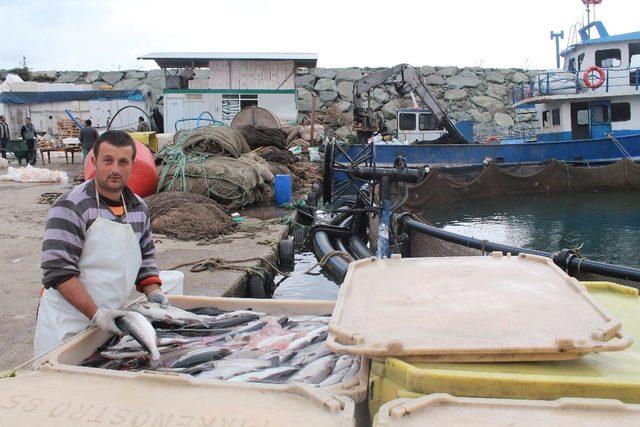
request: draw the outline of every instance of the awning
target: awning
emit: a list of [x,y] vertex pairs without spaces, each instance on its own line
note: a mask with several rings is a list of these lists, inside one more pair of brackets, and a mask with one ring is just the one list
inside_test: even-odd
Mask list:
[[54,102],[97,100],[122,99],[137,100],[143,100],[143,94],[138,90],[94,90],[90,91],[56,91],[34,92],[4,92],[0,93],[0,103],[21,105]]

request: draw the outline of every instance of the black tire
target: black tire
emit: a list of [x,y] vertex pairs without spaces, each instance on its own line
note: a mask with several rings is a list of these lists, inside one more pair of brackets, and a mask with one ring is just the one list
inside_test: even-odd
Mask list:
[[278,256],[280,264],[286,266],[293,266],[295,262],[294,257],[294,240],[285,239],[278,242]]
[[263,277],[257,274],[252,274],[249,278],[247,284],[247,293],[249,298],[254,298],[263,299],[268,298],[265,281]]

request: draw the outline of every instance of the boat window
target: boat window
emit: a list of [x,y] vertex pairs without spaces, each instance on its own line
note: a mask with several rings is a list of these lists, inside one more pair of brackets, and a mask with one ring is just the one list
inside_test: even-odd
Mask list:
[[542,121],[543,127],[549,127],[551,124],[550,120],[549,111],[543,111],[542,114]]
[[606,105],[595,105],[592,107],[593,115],[593,122],[596,123],[608,123],[609,121],[608,106]]
[[582,65],[584,61],[585,54],[583,53],[578,56],[577,70],[582,70]]
[[560,124],[560,109],[558,108],[552,110],[552,122],[553,126],[561,125]]
[[414,113],[400,113],[399,116],[399,130],[415,130],[416,122],[416,118]]
[[580,125],[588,125],[589,123],[589,111],[586,109],[582,110],[579,110],[576,112],[577,116],[577,124]]
[[630,104],[629,102],[624,102],[620,103],[611,103],[611,121],[616,122],[629,121],[631,117]]
[[432,114],[428,113],[421,113],[418,118],[419,130],[424,131],[429,130],[433,130],[437,129],[434,116]]
[[640,43],[629,43],[629,84],[635,86],[636,84],[640,84],[639,79],[640,81]]
[[595,61],[596,65],[600,67],[607,68],[619,67],[621,64],[621,49],[605,49],[603,50],[597,50],[595,53]]
[[576,61],[575,58],[571,58],[568,63],[568,71],[576,71],[575,64]]

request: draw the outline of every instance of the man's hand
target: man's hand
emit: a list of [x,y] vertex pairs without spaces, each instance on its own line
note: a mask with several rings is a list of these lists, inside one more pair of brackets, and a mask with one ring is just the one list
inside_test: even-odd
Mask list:
[[170,301],[166,293],[159,289],[157,289],[150,292],[147,296],[147,301],[157,303],[161,305],[166,306],[170,305]]
[[118,317],[123,317],[126,313],[125,311],[105,308],[99,307],[95,313],[92,319],[92,324],[96,325],[100,328],[104,330],[121,336],[126,334],[116,326],[115,321]]

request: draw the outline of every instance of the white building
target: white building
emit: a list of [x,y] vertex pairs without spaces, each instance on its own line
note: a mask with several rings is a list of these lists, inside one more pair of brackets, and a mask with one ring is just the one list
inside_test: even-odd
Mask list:
[[[256,106],[269,110],[282,122],[297,119],[296,94],[294,80],[296,67],[315,68],[317,61],[317,54],[311,53],[151,53],[137,58],[153,60],[165,71],[166,87],[164,91],[164,118],[165,132],[171,132],[175,130],[194,128],[198,117],[208,117],[207,112],[216,120],[229,124],[236,114],[245,107]],[[195,73],[196,68],[207,69],[206,73]]]
[[[18,76],[9,74],[6,81],[0,84],[0,115],[5,115],[9,125],[12,139],[20,139],[20,130],[27,117],[31,118],[37,132],[47,132],[55,136],[59,132],[57,124],[59,119],[69,118],[67,111],[74,117],[84,120],[91,119],[94,127],[104,131],[119,109],[128,106],[134,106],[148,112],[154,96],[148,87],[140,90],[93,90],[89,84],[23,82]],[[112,129],[135,128],[141,113],[139,109],[127,108],[117,116],[111,125]]]

